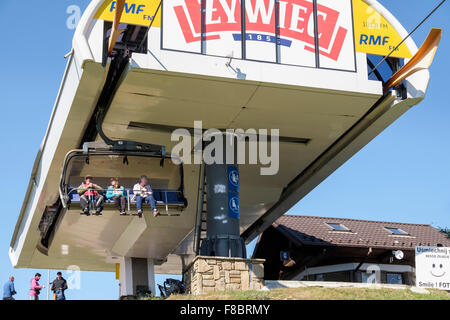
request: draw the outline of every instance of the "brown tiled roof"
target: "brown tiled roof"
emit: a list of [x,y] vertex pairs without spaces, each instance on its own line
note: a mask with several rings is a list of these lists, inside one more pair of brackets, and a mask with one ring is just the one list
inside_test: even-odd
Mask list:
[[[304,216],[284,215],[274,222],[273,226],[292,240],[300,244],[307,245],[338,246],[353,247],[394,248],[414,250],[415,246],[435,246],[439,244],[450,248],[450,240],[446,235],[429,225],[360,220],[353,219]],[[333,231],[326,223],[342,224],[351,231]],[[408,233],[408,235],[394,235],[385,229],[386,227],[391,228],[398,228]]]

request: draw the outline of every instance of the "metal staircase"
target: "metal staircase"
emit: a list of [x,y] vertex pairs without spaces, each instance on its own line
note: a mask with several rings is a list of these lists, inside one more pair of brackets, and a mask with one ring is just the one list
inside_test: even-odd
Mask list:
[[206,192],[207,180],[205,172],[206,168],[204,164],[200,165],[199,181],[198,186],[199,186],[197,202],[197,211],[196,222],[194,232],[194,251],[196,255],[200,255],[200,250],[202,239],[206,238],[207,224],[207,218],[206,214],[207,207]]

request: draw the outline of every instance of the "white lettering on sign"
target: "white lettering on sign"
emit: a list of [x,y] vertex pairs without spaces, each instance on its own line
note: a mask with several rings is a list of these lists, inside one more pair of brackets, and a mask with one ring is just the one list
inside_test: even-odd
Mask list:
[[269,24],[271,20],[274,13],[274,1],[270,1],[268,7],[265,6],[265,4],[264,0],[253,0],[256,1],[256,2],[253,8],[252,6],[252,1],[250,0],[246,0],[246,12],[249,22],[253,23],[257,23],[258,21],[258,17],[262,18],[260,19],[263,24]]
[[304,31],[304,27],[303,28],[299,28],[299,22],[304,26],[305,18],[299,14],[301,9],[306,15],[307,11],[307,8],[295,4],[293,5],[291,23],[290,29],[296,32],[303,33]]

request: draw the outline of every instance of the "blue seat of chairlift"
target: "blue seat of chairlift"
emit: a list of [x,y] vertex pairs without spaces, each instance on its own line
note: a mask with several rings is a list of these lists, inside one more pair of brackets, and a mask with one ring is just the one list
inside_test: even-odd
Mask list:
[[160,201],[164,201],[163,193],[159,190],[155,190],[157,189],[153,190],[153,195],[155,199],[155,201],[160,202]]
[[[176,191],[168,191],[167,194],[167,200],[168,204],[184,204],[184,202],[179,200],[179,193]],[[165,202],[165,199],[164,200]]]
[[[157,204],[164,205],[166,204],[171,205],[184,205],[184,201],[179,199],[179,191],[173,190],[163,190],[153,189],[153,195]],[[75,188],[71,188],[70,197],[71,202],[77,203],[80,201],[80,197],[76,191],[71,191]],[[129,199],[133,198],[133,194],[132,190],[126,189],[129,193]],[[112,200],[105,200],[106,203],[112,203]],[[133,200],[130,203],[134,203],[137,201]],[[166,201],[166,193],[167,195],[167,204]]]

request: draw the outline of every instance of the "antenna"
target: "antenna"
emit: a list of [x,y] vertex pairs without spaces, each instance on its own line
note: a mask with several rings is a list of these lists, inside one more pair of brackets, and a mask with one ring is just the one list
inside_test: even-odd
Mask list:
[[155,20],[160,10],[162,2],[162,0],[160,0],[159,4],[156,10],[152,20],[148,28],[147,32],[142,40],[140,45],[139,46],[137,51],[139,52],[142,48],[142,47],[147,39],[151,28],[152,28],[154,20]]
[[400,42],[397,46],[393,48],[391,52],[386,56],[369,72],[369,76],[374,72],[375,72],[378,67],[397,50],[423,23],[443,5],[446,0],[442,0],[423,20]]

